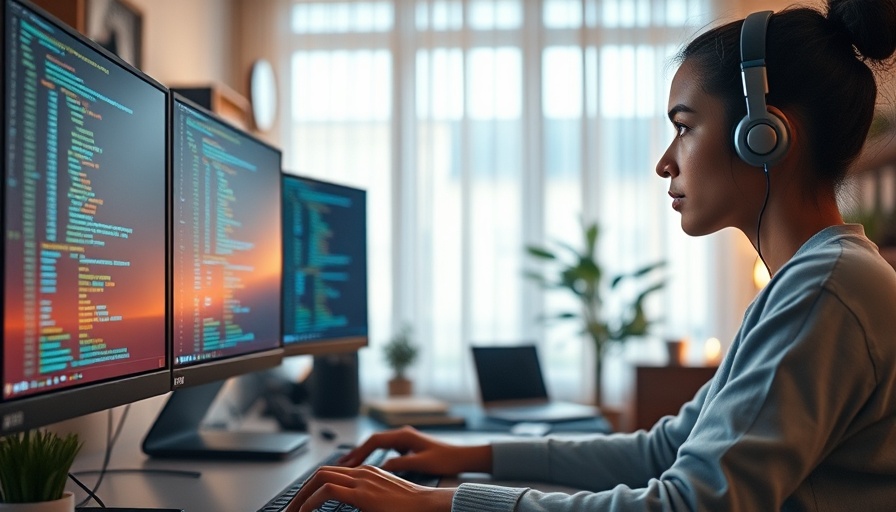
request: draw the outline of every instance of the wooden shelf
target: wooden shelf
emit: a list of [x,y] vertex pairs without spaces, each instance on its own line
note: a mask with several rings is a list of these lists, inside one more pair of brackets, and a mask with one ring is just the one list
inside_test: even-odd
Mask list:
[[226,85],[219,83],[210,83],[206,84],[180,85],[171,87],[172,91],[180,94],[197,104],[215,113],[238,128],[248,132],[250,125],[250,104],[248,99]]

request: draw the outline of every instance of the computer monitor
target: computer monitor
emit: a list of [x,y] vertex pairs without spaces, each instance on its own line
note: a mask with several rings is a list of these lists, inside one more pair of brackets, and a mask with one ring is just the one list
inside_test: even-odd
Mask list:
[[171,108],[172,186],[172,317],[173,393],[144,441],[144,452],[154,456],[201,458],[279,458],[288,455],[307,440],[303,434],[262,435],[250,432],[206,431],[201,422],[227,378],[280,365],[283,355],[281,344],[281,267],[280,150],[237,128],[178,94],[172,94]]
[[284,173],[282,177],[283,243],[283,338],[286,355],[315,354],[354,351],[368,344],[367,224],[366,191],[340,184]]
[[2,309],[0,435],[31,429],[168,392],[171,388],[166,310],[167,302],[167,89],[28,2],[2,0],[2,108],[3,114],[2,151]]

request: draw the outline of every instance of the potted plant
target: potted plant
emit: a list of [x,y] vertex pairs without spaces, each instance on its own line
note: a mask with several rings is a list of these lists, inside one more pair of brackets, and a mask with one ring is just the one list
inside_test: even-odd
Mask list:
[[402,396],[412,394],[412,383],[405,374],[405,370],[415,361],[418,355],[418,347],[411,341],[411,326],[405,325],[384,347],[384,356],[393,373],[392,377],[388,383],[388,390],[389,396]]
[[77,434],[71,433],[63,437],[48,431],[28,431],[0,438],[0,512],[73,512],[75,508],[73,493],[64,491],[69,471],[82,444],[78,439]]
[[661,261],[644,266],[631,272],[617,275],[605,282],[605,272],[597,258],[596,249],[599,229],[596,223],[587,224],[582,221],[583,247],[579,249],[564,243],[555,243],[557,249],[532,245],[526,247],[526,252],[547,267],[544,272],[528,271],[526,276],[540,284],[543,288],[564,290],[570,293],[578,300],[579,309],[546,315],[547,319],[580,321],[582,328],[581,334],[586,334],[593,344],[595,360],[595,404],[600,406],[602,402],[602,372],[604,355],[610,343],[622,343],[631,338],[646,335],[653,321],[646,316],[643,306],[646,297],[664,286],[664,279],[640,285],[639,290],[623,309],[623,313],[618,318],[606,318],[603,310],[604,294],[618,289],[620,284],[629,280],[644,281],[652,272],[666,264]]

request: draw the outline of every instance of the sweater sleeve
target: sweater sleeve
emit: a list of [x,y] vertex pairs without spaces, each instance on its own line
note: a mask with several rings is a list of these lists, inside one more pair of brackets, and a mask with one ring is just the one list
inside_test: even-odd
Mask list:
[[[495,475],[510,479],[528,478],[558,481],[588,489],[576,494],[544,493],[532,490],[512,491],[519,498],[514,507],[478,508],[490,512],[636,511],[707,510],[722,511],[779,510],[839,437],[875,385],[860,323],[835,295],[825,291],[801,294],[793,289],[772,309],[762,313],[740,341],[740,348],[726,359],[726,375],[718,374],[676,418],[666,418],[651,431],[572,442],[549,439],[537,444],[494,446]],[[455,504],[478,495],[480,500],[494,491],[490,489],[460,487]],[[465,512],[474,508],[455,507],[454,512]],[[699,398],[706,399],[701,411]]]
[[664,417],[649,431],[578,438],[551,437],[525,442],[514,441],[493,443],[493,475],[498,479],[512,481],[538,481],[556,483],[592,491],[607,490],[621,483],[629,486],[640,487],[651,478],[656,478],[673,464],[678,449],[690,433],[705,399],[709,383],[706,383],[692,400],[685,404],[677,415]]
[[[549,438],[526,442],[518,441],[493,443],[493,477],[499,480],[552,482],[593,491],[609,489],[626,482],[633,487],[640,487],[669,467],[674,460],[677,449],[687,437],[704,401],[709,383],[707,383],[690,402],[684,405],[678,415],[662,418],[649,432],[641,431],[629,434],[598,435],[582,439]],[[571,495],[560,493],[545,493],[525,488],[514,488],[482,484],[462,484],[456,492],[452,512],[508,512],[522,510],[565,511],[579,510],[592,492],[584,492]]]

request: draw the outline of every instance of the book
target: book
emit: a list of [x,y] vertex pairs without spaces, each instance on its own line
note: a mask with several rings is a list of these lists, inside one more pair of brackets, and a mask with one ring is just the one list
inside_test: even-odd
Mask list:
[[391,397],[386,399],[370,400],[366,405],[368,416],[388,427],[398,427],[407,425],[417,427],[431,427],[435,426],[454,427],[463,427],[466,423],[465,417],[451,413],[449,403],[432,397],[418,396],[409,396],[407,397]]

